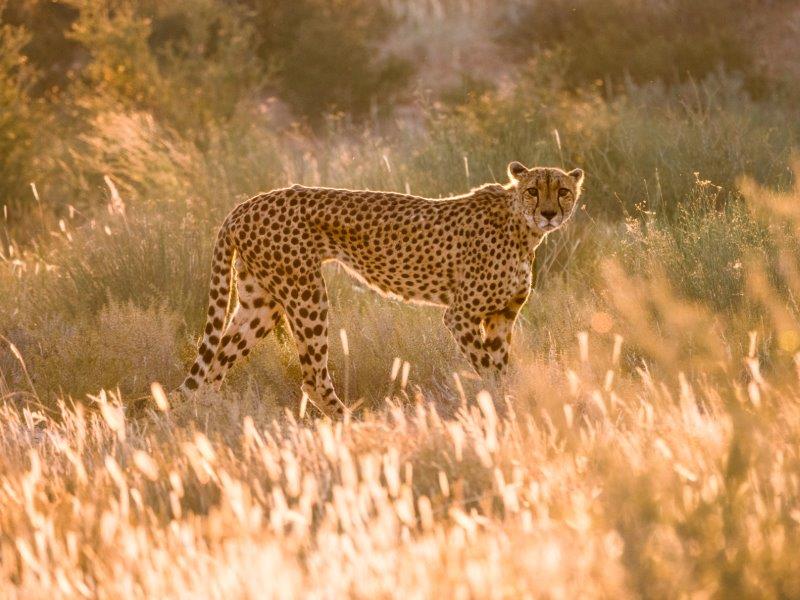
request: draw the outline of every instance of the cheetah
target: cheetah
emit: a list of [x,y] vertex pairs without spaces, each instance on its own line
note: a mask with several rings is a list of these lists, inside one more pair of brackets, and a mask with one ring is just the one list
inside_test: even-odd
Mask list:
[[[334,390],[328,367],[327,323],[329,306],[321,264],[334,259],[378,292],[412,302],[444,307],[444,323],[478,375],[493,381],[501,381],[507,370],[513,324],[531,289],[534,252],[547,234],[563,226],[575,212],[585,172],[544,167],[528,168],[516,161],[508,165],[508,184],[486,184],[462,195],[439,200],[398,193],[294,186],[256,195],[233,208],[219,229],[213,254],[207,321],[196,359],[180,388],[185,394],[207,384],[218,389],[228,369],[241,356],[247,356],[258,339],[263,338],[285,317],[296,343],[302,372],[302,392],[327,416],[342,416],[346,409]],[[230,302],[235,271],[236,302]]]

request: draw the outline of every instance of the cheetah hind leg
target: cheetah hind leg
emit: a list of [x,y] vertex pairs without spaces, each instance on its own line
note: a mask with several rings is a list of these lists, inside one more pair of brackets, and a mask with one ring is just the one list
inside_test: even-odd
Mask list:
[[196,358],[189,372],[177,391],[182,394],[188,394],[196,390],[206,381],[208,369],[216,353],[228,311],[233,273],[233,260],[235,251],[228,237],[225,225],[223,225],[218,232],[212,259],[210,288],[206,323],[202,341],[199,346]]
[[258,307],[249,306],[245,308],[243,304],[238,304],[234,310],[232,317],[220,341],[219,348],[208,370],[205,382],[218,390],[228,370],[239,357],[246,357],[250,352],[257,341],[270,333],[280,320],[281,314],[279,307],[273,300],[256,300]]
[[212,288],[211,307],[204,337],[199,349],[197,357],[179,391],[185,394],[196,390],[202,385],[211,384],[218,389],[227,371],[239,356],[247,356],[256,341],[270,332],[280,319],[280,306],[255,280],[246,268],[242,260],[238,259],[235,266],[237,274],[236,281],[238,302],[226,319],[224,307],[228,304],[227,286],[224,280],[219,289]]
[[246,357],[250,352],[257,341],[270,333],[278,323],[281,317],[281,307],[246,269],[241,262],[236,260],[237,280],[236,286],[238,301],[232,312],[230,320],[221,338],[217,350],[205,377],[205,382],[218,390],[228,370],[239,357]]

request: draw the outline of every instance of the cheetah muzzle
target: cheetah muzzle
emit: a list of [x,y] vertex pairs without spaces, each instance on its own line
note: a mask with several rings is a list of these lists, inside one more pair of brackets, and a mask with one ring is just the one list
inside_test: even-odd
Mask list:
[[[583,171],[538,167],[529,169],[517,161],[508,165],[509,184],[487,184],[462,195],[437,200],[397,193],[291,186],[255,196],[233,208],[219,229],[213,254],[207,321],[196,359],[180,389],[186,393],[205,385],[219,387],[228,369],[241,356],[247,356],[258,339],[265,337],[285,315],[296,342],[303,377],[302,390],[327,415],[342,415],[346,409],[335,393],[328,369],[327,317],[329,304],[320,265],[335,259],[377,291],[409,301],[445,306],[444,321],[465,356],[481,376],[498,382],[506,375],[513,324],[530,291],[534,251],[547,234],[563,226],[574,213],[584,177]],[[237,303],[228,309],[235,274]]]

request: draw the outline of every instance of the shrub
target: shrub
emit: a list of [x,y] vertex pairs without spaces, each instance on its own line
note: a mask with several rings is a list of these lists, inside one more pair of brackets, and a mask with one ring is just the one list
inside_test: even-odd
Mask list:
[[299,113],[318,123],[321,117],[332,111],[344,111],[356,117],[366,116],[373,107],[384,110],[392,106],[396,94],[402,90],[410,73],[410,65],[396,57],[382,55],[378,45],[392,27],[393,16],[383,3],[361,0],[344,3],[337,0],[244,0],[254,11],[254,27],[258,36],[258,55],[274,72],[279,95]]
[[721,207],[716,205],[721,189],[708,181],[697,181],[695,190],[671,220],[663,215],[647,216],[639,223],[629,222],[629,236],[624,247],[626,252],[626,267],[632,272],[651,272],[655,269],[663,269],[670,282],[686,298],[701,302],[717,311],[734,311],[741,309],[745,294],[745,262],[755,256],[775,260],[775,249],[768,227],[754,219],[740,198]]
[[198,328],[207,292],[207,274],[214,227],[191,220],[169,219],[137,214],[124,220],[118,217],[107,225],[82,226],[73,232],[71,223],[67,229],[72,241],[63,238],[53,246],[48,254],[50,268],[27,274],[23,282],[28,299],[28,313],[38,316],[58,314],[73,319],[95,314],[110,302],[125,304],[131,303],[143,309],[156,304],[164,304],[173,312],[183,315],[197,314]]
[[28,34],[28,38],[22,50],[29,62],[39,73],[30,90],[35,97],[55,95],[69,85],[77,67],[82,66],[86,58],[84,50],[78,42],[68,39],[67,35],[78,14],[74,8],[63,3],[58,3],[47,0],[5,0],[1,3],[7,6],[1,18],[10,25],[23,28]]
[[148,393],[151,381],[174,382],[180,376],[182,365],[178,355],[177,334],[179,322],[175,314],[156,307],[143,309],[130,304],[112,302],[100,310],[96,317],[86,314],[76,321],[67,322],[54,315],[48,317],[36,332],[37,342],[29,345],[22,343],[20,349],[29,365],[38,394],[42,399],[50,399],[55,395],[67,393],[77,400],[83,400],[88,393],[96,394],[100,389],[119,388],[124,394],[133,396]]
[[[704,78],[720,67],[744,75],[748,91],[762,93],[767,83],[762,75],[753,38],[768,19],[758,19],[764,4],[756,0],[716,0],[701,2],[689,0],[557,0],[528,5],[518,14],[502,37],[515,52],[526,55],[537,50],[563,49],[570,59],[565,74],[569,85],[577,86],[608,78],[618,82],[627,77],[640,84],[657,80],[674,83],[691,78]],[[793,3],[781,0],[773,9],[782,16],[781,5],[788,9]]]
[[35,202],[28,184],[32,180],[38,161],[37,132],[42,124],[43,114],[39,103],[30,97],[30,88],[36,82],[37,74],[22,51],[31,36],[21,27],[11,25],[5,21],[5,1],[0,1],[0,166],[0,203],[10,207],[14,218],[17,211],[29,207]]
[[[488,92],[454,107],[442,107],[429,113],[430,136],[426,143],[413,145],[408,177],[413,188],[444,194],[462,190],[466,185],[491,180],[506,181],[505,166],[513,158],[530,164],[579,165],[587,171],[586,202],[591,205],[593,214],[631,212],[643,201],[651,208],[671,215],[690,196],[695,184],[695,173],[723,187],[722,202],[736,195],[736,177],[746,172],[759,180],[786,187],[792,179],[786,166],[792,150],[800,141],[800,127],[784,118],[786,107],[778,100],[755,102],[747,96],[736,78],[712,76],[702,82],[666,88],[662,86],[629,86],[625,94],[607,101],[596,87],[573,92],[564,89],[562,63],[543,60],[531,64],[528,70],[520,73],[512,90]],[[469,163],[470,180],[465,176],[465,159]]]
[[252,52],[254,42],[252,30],[240,12],[215,0],[188,2],[177,0],[167,3],[113,2],[88,0],[68,0],[79,13],[68,35],[88,52],[91,58],[80,72],[79,85],[73,90],[76,95],[93,99],[87,104],[90,109],[124,109],[148,112],[165,125],[202,140],[205,127],[210,123],[224,121],[234,116],[244,103],[252,100],[263,81],[263,75]]

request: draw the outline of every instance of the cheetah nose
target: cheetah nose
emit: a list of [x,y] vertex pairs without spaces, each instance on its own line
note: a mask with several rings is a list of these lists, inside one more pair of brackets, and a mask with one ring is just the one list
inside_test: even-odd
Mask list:
[[556,216],[557,212],[558,211],[547,210],[549,211],[541,211],[541,215],[545,218],[549,220]]

